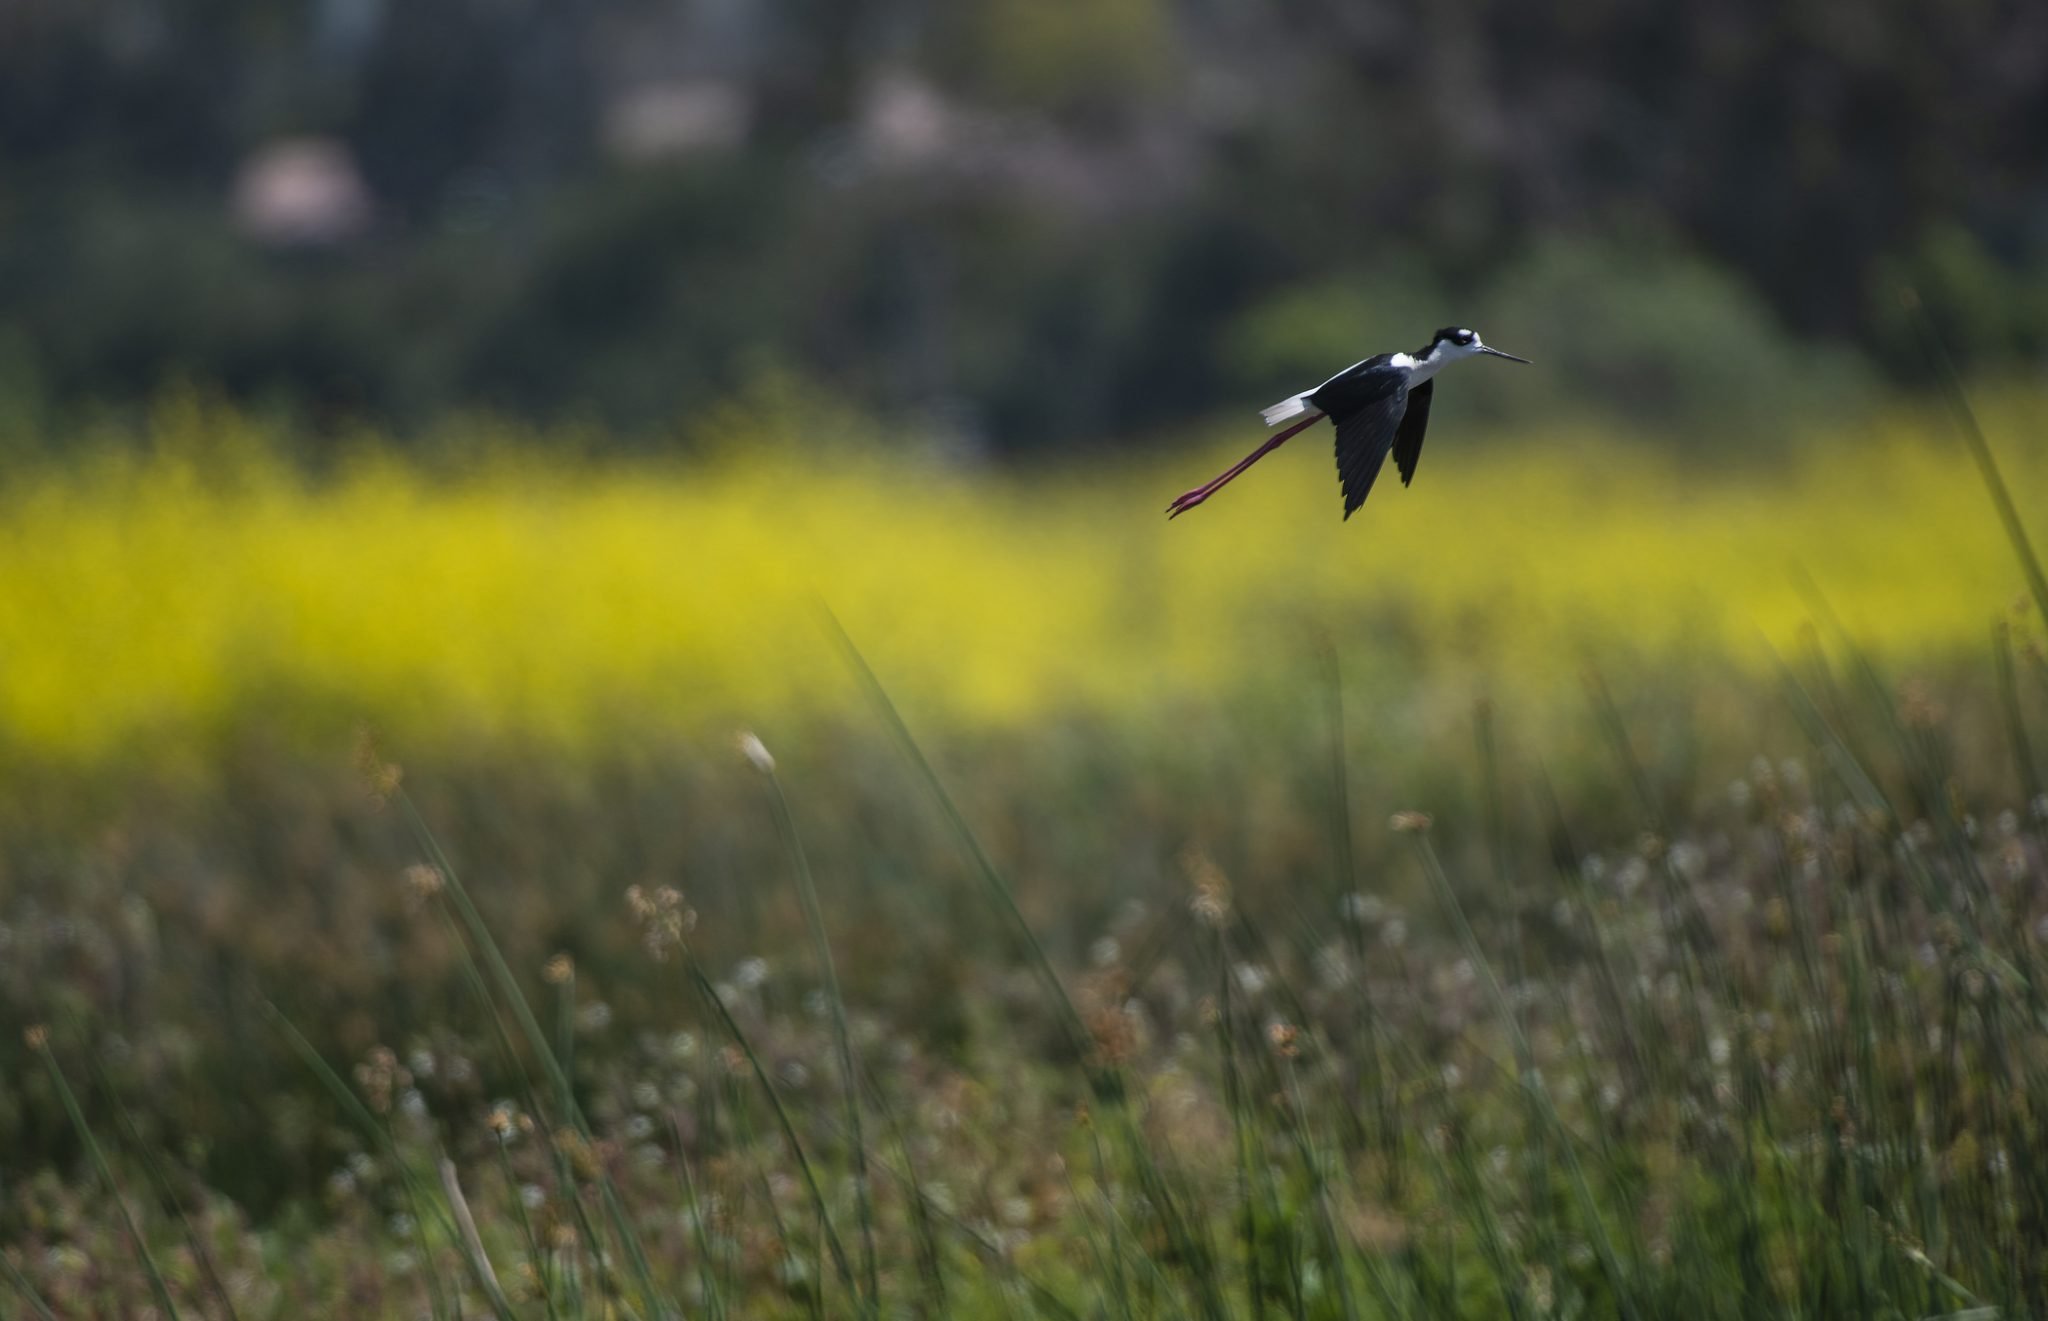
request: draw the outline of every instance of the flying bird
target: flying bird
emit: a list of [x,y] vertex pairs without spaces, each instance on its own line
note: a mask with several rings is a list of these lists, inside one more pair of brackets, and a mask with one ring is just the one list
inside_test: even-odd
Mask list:
[[1171,519],[1199,505],[1278,446],[1326,416],[1335,424],[1337,466],[1344,498],[1346,520],[1365,501],[1390,450],[1405,486],[1412,480],[1427,426],[1435,376],[1447,365],[1469,357],[1488,355],[1526,364],[1530,361],[1485,345],[1476,331],[1448,326],[1437,331],[1428,346],[1418,351],[1374,355],[1345,369],[1312,390],[1289,397],[1262,411],[1267,427],[1292,423],[1215,479],[1178,496],[1167,508]]

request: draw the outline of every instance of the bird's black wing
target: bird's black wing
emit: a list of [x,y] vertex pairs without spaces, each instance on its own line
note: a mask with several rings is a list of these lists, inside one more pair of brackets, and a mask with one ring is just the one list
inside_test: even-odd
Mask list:
[[1356,411],[1336,419],[1336,457],[1344,498],[1346,520],[1365,501],[1392,446],[1407,408],[1408,392],[1404,384],[1397,380],[1393,389]]
[[1407,372],[1392,365],[1392,355],[1382,354],[1361,361],[1330,378],[1308,395],[1308,402],[1333,418],[1341,418],[1360,411],[1406,384]]
[[1416,468],[1427,427],[1433,391],[1433,380],[1428,380],[1408,393],[1406,410],[1394,437],[1393,454],[1404,487],[1410,484]]

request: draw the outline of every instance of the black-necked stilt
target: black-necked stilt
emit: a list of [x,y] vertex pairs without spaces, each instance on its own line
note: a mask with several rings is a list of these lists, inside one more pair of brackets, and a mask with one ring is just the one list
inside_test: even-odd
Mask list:
[[1414,353],[1397,352],[1372,356],[1338,373],[1314,389],[1290,397],[1262,411],[1268,427],[1299,418],[1214,480],[1178,496],[1167,509],[1170,518],[1196,507],[1275,448],[1327,415],[1335,423],[1337,464],[1344,496],[1346,520],[1364,502],[1390,449],[1406,486],[1412,479],[1426,430],[1433,389],[1433,377],[1449,364],[1468,357],[1490,355],[1524,363],[1529,361],[1487,346],[1471,329],[1448,327],[1437,331],[1427,347]]

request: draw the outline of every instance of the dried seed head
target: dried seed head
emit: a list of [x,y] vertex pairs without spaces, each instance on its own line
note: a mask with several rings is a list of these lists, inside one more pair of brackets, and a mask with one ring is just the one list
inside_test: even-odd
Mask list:
[[553,985],[565,985],[573,979],[575,972],[574,959],[566,951],[554,955],[547,961],[542,970],[544,980]]
[[1933,729],[1945,720],[1946,710],[1931,684],[1926,679],[1914,678],[1902,683],[1899,698],[1899,712],[1901,721],[1910,729]]
[[380,1045],[372,1048],[363,1060],[354,1067],[355,1077],[371,1110],[380,1114],[388,1113],[395,1093],[410,1087],[413,1081],[411,1073],[400,1064],[395,1053],[387,1047]]
[[1206,855],[1191,849],[1182,856],[1182,863],[1192,882],[1195,892],[1190,901],[1190,909],[1197,920],[1214,929],[1220,929],[1226,925],[1230,912],[1228,880]]
[[736,737],[736,743],[740,752],[757,771],[765,775],[773,774],[776,766],[775,760],[758,737],[750,731],[742,731]]
[[665,960],[670,954],[682,949],[687,935],[696,925],[697,913],[685,904],[679,891],[672,887],[662,886],[650,892],[640,885],[628,887],[625,897],[631,915],[642,928],[643,944],[656,960]]
[[416,863],[404,868],[401,879],[409,895],[416,901],[424,901],[441,892],[445,884],[445,877],[437,867],[423,863]]
[[1129,1015],[1117,1007],[1105,1006],[1089,1014],[1087,1025],[1094,1047],[1096,1062],[1103,1067],[1116,1068],[1129,1062],[1136,1055],[1137,1033]]
[[1432,818],[1426,813],[1410,810],[1394,813],[1390,820],[1390,827],[1394,832],[1407,834],[1417,834],[1427,832],[1432,823]]
[[23,1036],[26,1045],[32,1050],[41,1051],[47,1048],[48,1038],[47,1026],[40,1024],[29,1025],[24,1031]]
[[1286,1059],[1294,1059],[1299,1053],[1299,1029],[1292,1025],[1278,1020],[1268,1025],[1267,1034],[1269,1043],[1278,1055]]
[[374,735],[367,727],[358,728],[354,757],[356,769],[375,804],[381,808],[397,792],[402,782],[403,770],[398,764],[387,761],[382,755]]

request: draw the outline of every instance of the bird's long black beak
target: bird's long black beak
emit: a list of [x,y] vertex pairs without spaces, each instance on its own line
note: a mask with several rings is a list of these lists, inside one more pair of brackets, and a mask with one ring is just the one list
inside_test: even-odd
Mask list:
[[1482,354],[1500,357],[1508,360],[1526,365],[1531,365],[1530,360],[1513,355],[1489,346],[1482,345],[1480,350]]

